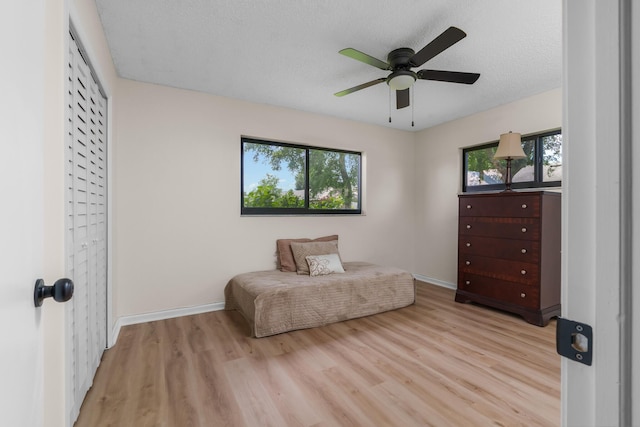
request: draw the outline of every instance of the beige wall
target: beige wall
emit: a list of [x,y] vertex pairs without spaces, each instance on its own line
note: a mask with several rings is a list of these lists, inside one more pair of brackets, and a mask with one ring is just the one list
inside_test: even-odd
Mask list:
[[[228,279],[239,272],[275,268],[275,239],[287,237],[310,237],[340,233],[340,249],[345,260],[365,260],[397,266],[446,284],[455,285],[457,274],[457,197],[461,183],[461,148],[497,140],[500,133],[511,130],[525,134],[561,127],[561,90],[557,89],[416,133],[399,131],[269,106],[253,104],[194,92],[119,79],[114,113],[113,202],[114,309],[116,318],[179,308],[199,306],[223,301],[223,289]],[[241,217],[239,203],[240,135],[306,144],[364,151],[365,157],[365,217]]]
[[[200,93],[119,79],[114,103],[113,210],[114,304],[117,317],[223,302],[223,287],[233,275],[249,271],[275,268],[275,240],[279,238],[314,237],[336,233],[340,235],[340,250],[344,261],[365,260],[413,270],[414,212],[414,134],[276,107],[249,103]],[[240,139],[242,135],[327,147],[363,151],[365,155],[365,215],[330,217],[240,217]]]
[[457,279],[457,217],[458,211],[457,196],[461,190],[461,174],[462,148],[498,140],[500,133],[511,131],[527,134],[562,127],[562,96],[561,89],[556,89],[470,116],[427,129],[417,133],[415,174],[416,228],[416,240],[414,264],[416,268],[413,272],[455,286]]

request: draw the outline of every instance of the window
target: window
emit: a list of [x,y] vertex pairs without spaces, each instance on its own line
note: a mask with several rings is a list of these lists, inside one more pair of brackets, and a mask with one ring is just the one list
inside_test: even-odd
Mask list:
[[[561,187],[562,175],[562,137],[561,130],[556,130],[539,134],[522,136],[522,145],[526,158],[512,160],[512,188]],[[494,160],[493,156],[498,146],[498,141],[483,145],[463,149],[463,192],[498,190],[505,189],[506,160]]]
[[241,143],[241,215],[266,215],[361,214],[361,153],[356,152],[242,138]]

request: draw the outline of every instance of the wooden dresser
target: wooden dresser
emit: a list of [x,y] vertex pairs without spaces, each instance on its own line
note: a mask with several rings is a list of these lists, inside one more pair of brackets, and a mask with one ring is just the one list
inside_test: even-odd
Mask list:
[[475,302],[521,315],[529,323],[541,326],[548,324],[550,318],[560,315],[561,252],[561,194],[552,192],[512,192],[459,195],[458,285],[455,300],[462,303]]

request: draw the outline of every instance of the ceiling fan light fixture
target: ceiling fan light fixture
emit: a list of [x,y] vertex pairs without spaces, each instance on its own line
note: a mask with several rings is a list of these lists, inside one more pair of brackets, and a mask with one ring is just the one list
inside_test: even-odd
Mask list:
[[411,71],[407,70],[398,70],[390,75],[387,80],[389,87],[394,90],[404,90],[411,87],[413,85],[417,78],[415,73]]

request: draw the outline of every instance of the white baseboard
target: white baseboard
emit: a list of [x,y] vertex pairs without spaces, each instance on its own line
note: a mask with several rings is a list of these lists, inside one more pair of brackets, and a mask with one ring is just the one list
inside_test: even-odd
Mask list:
[[204,313],[209,312],[223,310],[225,303],[223,302],[218,302],[199,306],[181,308],[161,311],[121,317],[116,320],[113,330],[112,340],[109,344],[109,348],[113,347],[117,341],[118,336],[122,327],[124,326],[161,320]]
[[437,279],[414,273],[413,275],[415,279],[425,282],[433,284],[439,286],[455,290],[457,289],[457,285],[453,283],[448,282]]

